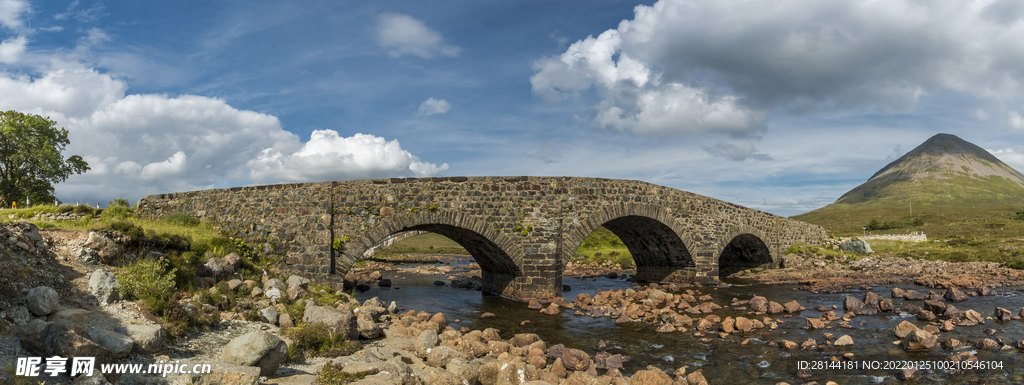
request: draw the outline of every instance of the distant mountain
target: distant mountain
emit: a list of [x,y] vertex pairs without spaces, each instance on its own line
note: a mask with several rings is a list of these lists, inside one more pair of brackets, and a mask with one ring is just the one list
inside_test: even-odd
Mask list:
[[914,205],[952,207],[969,207],[1015,205],[1024,204],[1024,174],[1007,165],[985,150],[956,136],[948,134],[937,134],[877,172],[866,182],[846,193],[830,206],[842,205],[851,208],[863,206],[877,207]]

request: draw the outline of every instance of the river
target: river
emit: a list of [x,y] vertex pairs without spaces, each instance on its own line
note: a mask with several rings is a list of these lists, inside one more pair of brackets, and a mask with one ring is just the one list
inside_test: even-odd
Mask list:
[[[671,374],[682,365],[689,371],[701,369],[711,383],[748,384],[803,383],[794,377],[802,364],[811,367],[834,356],[840,357],[839,368],[812,369],[813,379],[820,382],[834,381],[840,384],[874,384],[895,382],[896,369],[885,369],[885,365],[903,365],[898,361],[934,362],[960,351],[973,352],[979,359],[1003,367],[952,376],[944,370],[926,370],[916,384],[1003,383],[1024,383],[1024,365],[1019,365],[1021,353],[1014,349],[979,351],[973,347],[954,351],[944,350],[940,347],[924,353],[907,353],[895,344],[893,328],[903,320],[909,320],[921,328],[929,324],[912,316],[880,312],[876,315],[858,316],[849,322],[852,328],[805,329],[804,317],[820,317],[822,313],[814,309],[817,305],[837,306],[836,313],[842,315],[842,300],[848,294],[862,299],[866,289],[842,294],[828,294],[794,290],[793,286],[749,284],[729,279],[727,288],[699,288],[700,293],[711,295],[714,302],[723,308],[713,313],[721,317],[751,316],[748,310],[735,310],[729,307],[731,299],[748,300],[756,294],[780,303],[796,300],[807,310],[797,314],[772,316],[783,321],[775,331],[759,330],[743,335],[732,335],[722,338],[713,332],[697,338],[694,327],[685,333],[655,333],[656,326],[642,323],[615,324],[612,318],[574,315],[575,310],[564,310],[558,315],[546,315],[528,309],[525,303],[468,289],[434,285],[435,280],[445,280],[444,276],[392,275],[394,288],[374,286],[356,296],[361,300],[378,297],[387,304],[393,301],[407,309],[444,313],[451,327],[475,329],[496,328],[506,340],[518,333],[536,333],[550,346],[561,343],[593,355],[599,340],[609,341],[615,348],[609,352],[632,356],[622,372],[628,375],[651,364]],[[1018,320],[1002,322],[987,319],[984,325],[957,327],[951,332],[939,334],[939,341],[949,338],[973,342],[986,338],[1002,337],[1009,343],[1024,338],[1024,322]],[[1015,316],[1024,305],[1022,288],[999,288],[994,296],[974,297],[955,305],[961,310],[973,309],[990,318],[996,307],[1008,308]],[[634,288],[634,283],[621,279],[564,277],[562,283],[573,288],[562,295],[570,302],[580,293],[596,294],[597,290]],[[802,343],[811,337],[824,344],[824,333],[834,334],[830,341],[843,335],[852,336],[853,346],[785,350],[769,343],[781,339]],[[874,287],[871,291],[890,299],[891,287]],[[923,301],[893,299],[894,305],[914,304],[922,307]],[[912,289],[927,293],[930,288],[913,285],[899,285],[904,289]],[[483,311],[497,314],[496,318],[480,319]],[[853,361],[843,359],[844,353],[854,353]],[[997,331],[992,337],[984,333],[989,327]],[[532,322],[524,326],[519,324],[527,320]]]

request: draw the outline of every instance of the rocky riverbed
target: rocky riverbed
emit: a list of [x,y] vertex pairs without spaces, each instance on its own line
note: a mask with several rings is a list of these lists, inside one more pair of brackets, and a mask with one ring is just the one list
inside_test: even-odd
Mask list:
[[[196,304],[191,311],[217,316],[213,327],[170,340],[160,323],[134,303],[117,299],[110,285],[114,278],[102,261],[116,247],[97,234],[67,231],[41,231],[28,223],[0,226],[0,269],[17,273],[0,276],[0,366],[13,369],[16,357],[87,356],[124,364],[213,364],[212,374],[129,374],[87,378],[38,378],[52,382],[141,384],[145,383],[310,384],[325,364],[356,377],[361,384],[539,384],[878,383],[912,380],[918,383],[1024,383],[1024,369],[1011,367],[1024,349],[1024,301],[1015,287],[1019,274],[994,265],[863,259],[847,263],[814,257],[787,256],[784,269],[749,272],[743,280],[710,287],[674,284],[631,284],[621,279],[630,273],[605,266],[573,265],[575,291],[569,300],[517,302],[494,297],[467,309],[452,303],[482,298],[472,290],[480,267],[461,258],[420,266],[370,266],[352,273],[352,282],[369,287],[362,298],[322,304],[305,298],[314,288],[301,277],[264,278],[261,282],[230,280],[231,256],[210,261],[210,282],[220,277],[240,297],[261,309],[257,322],[245,315]],[[346,357],[285,359],[292,341],[280,331],[301,323],[324,323],[359,342],[362,348]],[[954,367],[841,370],[855,364],[889,360],[932,362]],[[301,319],[291,319],[280,302],[286,297],[307,303]],[[832,363],[833,367],[800,367],[797,362]],[[417,275],[442,284],[416,286]],[[398,304],[386,297],[400,293],[407,296]],[[0,385],[14,380],[0,371]],[[982,369],[978,365],[998,363],[1005,367]]]

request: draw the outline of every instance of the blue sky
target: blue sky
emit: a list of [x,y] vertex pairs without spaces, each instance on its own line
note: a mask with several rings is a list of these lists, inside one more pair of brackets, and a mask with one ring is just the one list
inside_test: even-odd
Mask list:
[[170,2],[0,1],[0,108],[48,115],[72,133],[66,153],[84,155],[93,169],[57,185],[57,196],[65,202],[104,202],[121,196],[133,201],[147,194],[257,184],[401,176],[470,175],[561,175],[637,179],[702,194],[782,215],[798,214],[826,205],[935,133],[952,133],[989,150],[1015,168],[1024,169],[1022,86],[1024,82],[1024,8],[1017,1],[934,2],[841,0],[808,4],[801,1],[614,1]]

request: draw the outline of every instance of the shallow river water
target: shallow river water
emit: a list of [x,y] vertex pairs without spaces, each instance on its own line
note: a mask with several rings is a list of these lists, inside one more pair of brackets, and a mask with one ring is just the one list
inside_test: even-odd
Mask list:
[[[655,333],[656,325],[633,323],[616,325],[611,317],[574,316],[574,310],[563,310],[560,315],[546,315],[528,309],[524,303],[472,290],[433,285],[435,280],[445,280],[442,276],[392,276],[394,288],[374,287],[357,295],[361,301],[375,296],[388,303],[394,301],[406,309],[445,313],[451,327],[476,329],[497,328],[506,339],[518,333],[536,333],[550,346],[561,343],[592,355],[599,340],[609,341],[617,348],[609,352],[633,356],[622,372],[628,375],[651,364],[671,373],[682,365],[690,371],[700,369],[712,384],[774,384],[778,382],[801,383],[794,378],[802,362],[807,365],[819,383],[860,384],[896,383],[896,369],[886,369],[885,365],[905,365],[898,361],[914,361],[932,365],[954,353],[939,347],[927,353],[907,353],[894,344],[893,328],[905,318],[922,328],[928,323],[912,317],[880,312],[871,316],[858,316],[850,321],[851,329],[836,327],[820,330],[805,330],[804,317],[820,317],[821,313],[813,308],[819,305],[837,306],[836,313],[842,315],[842,300],[847,294],[863,299],[864,289],[845,294],[825,294],[794,290],[793,286],[743,284],[739,281],[727,281],[729,288],[698,288],[702,294],[711,294],[715,303],[723,307],[713,313],[722,317],[750,316],[747,310],[734,310],[728,307],[732,298],[747,300],[758,294],[781,304],[796,299],[806,310],[786,318],[783,314],[772,317],[784,321],[776,331],[759,330],[742,336],[734,335],[722,338],[713,332],[697,338],[693,327],[686,333]],[[916,384],[940,383],[945,384],[976,383],[981,384],[1024,383],[1024,354],[1015,349],[981,351],[969,348],[979,359],[1003,368],[976,370],[972,373],[953,375],[938,369],[926,370]],[[1024,338],[1024,321],[999,322],[988,318],[983,326],[957,327],[952,332],[939,334],[939,341],[949,338],[972,342],[1000,336],[1009,343]],[[1023,288],[999,288],[996,296],[974,297],[955,305],[961,310],[973,309],[990,318],[997,306],[1009,309],[1016,315],[1024,305]],[[633,288],[634,284],[623,279],[581,279],[566,277],[562,282],[573,289],[562,294],[569,302],[582,292],[593,296],[598,290]],[[813,337],[819,345],[824,343],[823,333],[833,333],[832,341],[845,334],[853,337],[854,345],[823,350],[782,349],[768,343],[784,338],[799,343]],[[816,362],[826,361],[835,356],[842,358],[844,353],[854,353],[854,361],[840,360],[842,367],[813,369]],[[874,287],[873,292],[890,299],[891,287]],[[927,287],[900,284],[901,288],[929,292]],[[495,313],[497,318],[479,319],[482,312]],[[991,337],[983,332],[990,327],[998,332]],[[892,299],[897,308],[905,303],[903,299]],[[905,301],[922,307],[924,301]],[[533,322],[525,326],[519,325],[524,319]],[[750,341],[745,347],[740,343],[748,337]]]

